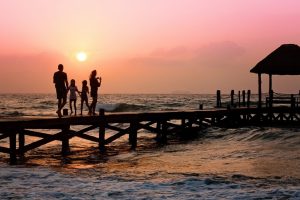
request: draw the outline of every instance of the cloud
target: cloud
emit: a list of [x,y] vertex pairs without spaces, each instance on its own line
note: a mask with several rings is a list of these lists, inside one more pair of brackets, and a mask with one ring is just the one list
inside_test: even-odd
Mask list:
[[222,41],[222,42],[206,44],[193,48],[186,46],[177,46],[172,48],[166,49],[162,48],[156,49],[147,55],[138,56],[133,58],[129,59],[129,63],[136,66],[150,66],[154,67],[175,66],[194,66],[198,65],[212,67],[222,67],[234,64],[238,59],[244,55],[245,49],[239,45],[231,41]]
[[210,66],[219,66],[223,67],[225,66],[221,63],[229,64],[233,62],[237,59],[241,57],[245,52],[245,49],[237,44],[231,41],[223,41],[225,42],[213,43],[207,44],[200,47],[195,51],[195,59],[201,64],[206,64]]

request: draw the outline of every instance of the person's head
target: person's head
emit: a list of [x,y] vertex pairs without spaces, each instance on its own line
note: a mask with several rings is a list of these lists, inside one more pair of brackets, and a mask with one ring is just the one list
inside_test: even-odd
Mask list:
[[72,79],[70,85],[74,87],[75,85],[75,81],[76,80]]
[[93,70],[90,75],[90,79],[95,78],[97,74],[97,71],[95,70]]
[[61,71],[63,71],[63,67],[64,68],[62,64],[59,64],[58,66],[58,70]]
[[82,83],[83,86],[87,86],[87,81],[85,80],[83,80]]

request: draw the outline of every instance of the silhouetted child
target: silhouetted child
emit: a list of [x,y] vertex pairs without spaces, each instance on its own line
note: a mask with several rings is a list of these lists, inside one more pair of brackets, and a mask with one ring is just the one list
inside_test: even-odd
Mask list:
[[81,114],[82,116],[83,106],[83,105],[85,101],[87,108],[88,106],[89,113],[90,115],[91,110],[90,112],[90,107],[88,103],[88,99],[89,89],[87,85],[87,81],[85,79],[83,82],[82,80],[82,84],[81,99]]
[[72,107],[72,103],[74,104],[74,108],[75,114],[76,116],[76,102],[77,98],[76,91],[80,96],[80,92],[78,90],[77,86],[75,85],[75,81],[73,78],[70,83],[69,89],[68,89],[70,92],[70,103],[69,101],[70,106],[70,110],[71,112],[70,114],[71,116],[73,112]]

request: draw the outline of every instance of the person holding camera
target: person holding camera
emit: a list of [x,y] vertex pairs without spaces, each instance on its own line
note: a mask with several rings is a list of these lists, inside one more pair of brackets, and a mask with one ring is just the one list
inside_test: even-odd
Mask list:
[[97,100],[98,96],[98,89],[101,85],[101,81],[102,81],[101,77],[96,77],[97,75],[97,71],[95,70],[93,70],[90,75],[90,78],[89,78],[91,90],[90,94],[92,98],[92,102],[90,107],[91,111],[92,116],[93,115],[96,115],[95,109],[96,109]]

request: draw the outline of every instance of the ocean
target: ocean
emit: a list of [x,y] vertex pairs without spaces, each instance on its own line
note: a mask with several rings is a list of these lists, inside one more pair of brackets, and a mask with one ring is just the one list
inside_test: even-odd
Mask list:
[[[71,154],[64,158],[60,155],[61,143],[53,142],[25,154],[26,159],[23,164],[12,166],[8,165],[8,158],[6,154],[0,153],[0,199],[7,199],[300,199],[300,127],[252,127],[228,128],[210,127],[199,132],[193,139],[181,140],[175,137],[170,139],[167,145],[158,145],[154,139],[155,135],[146,131],[138,133],[138,145],[135,151],[131,150],[126,136],[108,145],[106,154],[98,154],[98,145],[92,142],[73,137],[70,142]],[[203,104],[203,108],[213,108],[215,104],[215,95],[190,94],[104,94],[99,96],[97,108],[104,108],[109,112],[133,112],[199,109],[199,104]],[[56,99],[54,94],[0,94],[0,119],[11,118],[36,117],[56,117]],[[0,146],[6,146],[8,141],[0,139]],[[79,113],[80,103],[77,101],[77,113]],[[84,116],[89,111],[84,107]],[[225,101],[230,97],[226,96]]]

